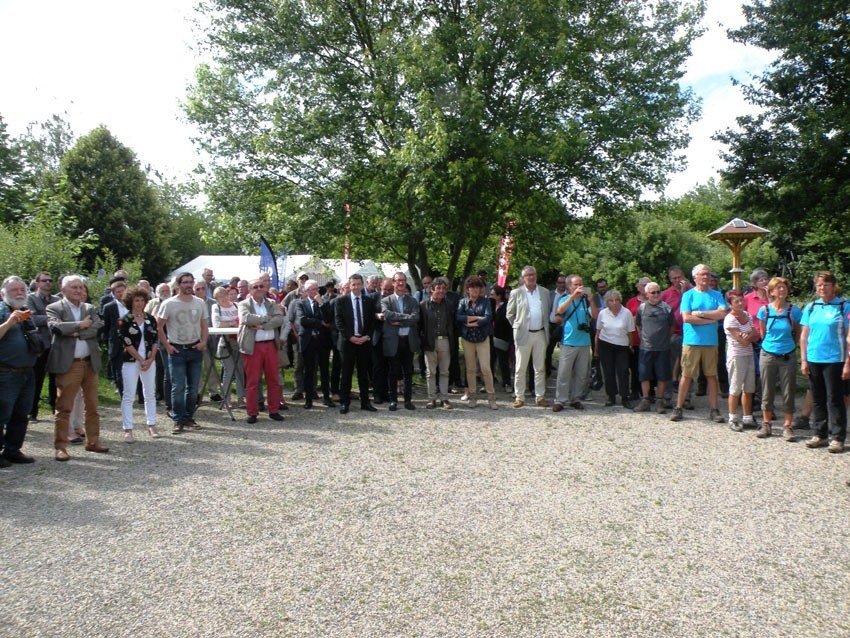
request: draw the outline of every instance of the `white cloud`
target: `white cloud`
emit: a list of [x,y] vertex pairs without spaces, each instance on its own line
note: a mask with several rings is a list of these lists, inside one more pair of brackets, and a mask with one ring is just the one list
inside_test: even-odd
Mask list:
[[189,139],[190,129],[182,122],[179,104],[197,61],[190,48],[191,0],[149,0],[143,4],[98,0],[83,2],[62,2],[51,0],[20,2],[5,0],[0,5],[0,58],[10,62],[0,66],[0,85],[8,88],[0,99],[0,111],[13,133],[22,133],[29,122],[45,120],[54,113],[67,113],[74,132],[80,135],[103,123],[123,143],[134,150],[143,164],[148,163],[167,174],[178,175],[191,169],[197,159]]

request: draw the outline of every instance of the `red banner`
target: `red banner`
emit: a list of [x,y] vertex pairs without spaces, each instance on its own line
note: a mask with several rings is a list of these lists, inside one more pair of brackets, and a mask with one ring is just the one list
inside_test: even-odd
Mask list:
[[514,241],[511,232],[517,223],[513,220],[509,220],[504,234],[501,239],[497,273],[497,284],[502,287],[506,285],[509,268],[514,245]]

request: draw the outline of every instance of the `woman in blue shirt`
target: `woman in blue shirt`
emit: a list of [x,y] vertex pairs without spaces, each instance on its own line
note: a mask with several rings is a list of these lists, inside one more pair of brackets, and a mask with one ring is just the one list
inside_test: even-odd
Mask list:
[[757,435],[760,439],[771,435],[772,421],[775,415],[774,402],[775,390],[778,382],[783,401],[784,427],[784,438],[788,441],[794,441],[792,425],[795,406],[796,378],[796,341],[799,335],[801,314],[800,309],[787,301],[790,285],[787,279],[780,277],[774,277],[767,283],[767,292],[771,303],[758,309],[757,315],[759,332],[762,340],[759,360],[761,375],[761,389],[763,420],[762,426]]
[[831,453],[843,452],[847,426],[847,416],[844,404],[842,374],[846,357],[847,312],[850,308],[844,298],[839,295],[835,277],[830,271],[820,271],[815,277],[815,286],[818,299],[806,305],[801,318],[801,371],[808,379],[813,398],[812,428],[815,435],[805,444],[810,448],[828,447]]

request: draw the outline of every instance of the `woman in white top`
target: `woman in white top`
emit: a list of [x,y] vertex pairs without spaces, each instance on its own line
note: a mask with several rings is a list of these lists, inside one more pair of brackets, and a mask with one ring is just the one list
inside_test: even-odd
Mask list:
[[[723,325],[727,340],[727,353],[726,362],[729,379],[729,394],[728,399],[729,425],[732,430],[740,432],[747,426],[754,426],[752,411],[754,393],[756,388],[755,375],[755,359],[752,344],[759,340],[759,335],[755,330],[752,318],[744,308],[744,298],[738,290],[730,290],[725,296],[731,310],[724,319]],[[743,411],[743,424],[736,418],[739,400]]]
[[[236,340],[236,335],[225,335],[219,341],[216,356],[222,361],[223,371],[223,385],[224,399],[229,402],[230,381],[235,380],[238,403],[237,407],[245,407],[244,372],[241,356]],[[216,302],[212,307],[212,328],[233,328],[238,327],[238,307],[231,299],[228,289],[224,287],[217,287],[212,295]]]
[[623,306],[621,293],[616,290],[610,290],[604,295],[605,308],[600,311],[596,323],[595,351],[602,367],[607,397],[606,406],[613,406],[616,402],[617,394],[621,396],[621,404],[629,410],[633,407],[629,398],[630,389],[629,380],[629,356],[631,348],[631,336],[635,329],[634,315]]

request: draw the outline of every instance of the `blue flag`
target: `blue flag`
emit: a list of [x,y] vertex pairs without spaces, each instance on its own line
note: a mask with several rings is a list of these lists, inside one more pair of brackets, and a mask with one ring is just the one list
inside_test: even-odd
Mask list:
[[271,279],[271,286],[275,288],[279,288],[279,281],[277,263],[274,253],[266,239],[261,235],[259,248],[260,252],[260,257],[259,270],[270,275]]

